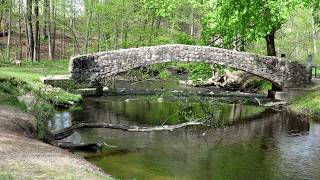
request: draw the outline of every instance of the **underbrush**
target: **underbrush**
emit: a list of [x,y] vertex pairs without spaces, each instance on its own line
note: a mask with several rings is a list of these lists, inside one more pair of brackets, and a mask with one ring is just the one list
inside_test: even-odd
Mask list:
[[249,90],[253,90],[254,92],[258,92],[264,94],[268,94],[268,90],[271,90],[272,88],[272,83],[266,80],[254,77],[255,78],[248,79],[246,83],[244,84],[245,88]]
[[[138,79],[158,78],[159,79],[163,80],[176,79],[176,76],[180,74],[180,75],[183,74],[187,75],[188,79],[193,80],[201,79],[205,80],[209,79],[212,75],[212,68],[209,64],[205,63],[197,63],[171,62],[167,62],[169,63],[156,64],[148,66],[148,67],[132,70],[126,73],[126,76],[131,76],[138,77]],[[213,68],[218,68],[223,69],[222,67],[215,67]]]

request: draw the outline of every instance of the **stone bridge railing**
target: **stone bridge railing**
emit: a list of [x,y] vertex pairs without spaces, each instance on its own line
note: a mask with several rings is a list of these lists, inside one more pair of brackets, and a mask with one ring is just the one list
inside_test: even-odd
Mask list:
[[70,70],[72,78],[78,82],[90,83],[92,85],[96,85],[102,82],[107,78],[118,73],[124,72],[134,68],[172,61],[191,62],[204,62],[212,64],[218,64],[247,72],[270,81],[275,85],[281,89],[297,87],[301,87],[310,82],[311,75],[309,70],[306,66],[295,61],[291,61],[276,57],[268,57],[254,54],[223,49],[203,46],[179,45],[161,45],[159,46],[146,47],[127,49],[115,50],[79,56],[71,58],[70,65]]

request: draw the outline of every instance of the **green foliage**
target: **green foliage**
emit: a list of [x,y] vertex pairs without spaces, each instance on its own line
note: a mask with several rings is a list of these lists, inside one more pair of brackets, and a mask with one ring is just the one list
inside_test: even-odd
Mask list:
[[[215,64],[211,67],[220,73],[218,74],[221,76],[225,74],[225,70],[226,68],[222,66],[218,64]],[[231,71],[234,69],[228,68],[227,68],[230,72]]]
[[24,103],[19,101],[15,95],[11,95],[6,93],[0,92],[0,105],[9,106],[15,107],[25,112],[26,110],[27,112],[27,107]]
[[36,102],[32,107],[30,111],[30,112],[36,119],[36,127],[37,137],[40,139],[45,139],[47,127],[47,121],[48,119],[53,117],[55,111],[53,106],[42,99],[38,97],[37,96]]
[[166,70],[170,65],[170,63],[160,63],[162,64],[157,64],[151,65],[147,67],[145,67],[147,68],[143,71],[147,74],[154,77],[159,75],[162,71]]
[[253,80],[249,80],[249,84],[248,82],[245,87],[247,89],[253,89],[259,92],[266,94],[269,92],[267,91],[272,89],[272,83],[269,81],[258,78],[254,78]]
[[56,88],[49,86],[45,87],[44,87],[40,90],[40,94],[39,96],[46,100],[47,100],[53,104],[53,105],[62,106],[71,106],[74,104],[79,104],[82,100],[82,96],[78,94],[72,94],[67,92],[60,88]]
[[162,71],[161,71],[159,75],[160,79],[164,80],[168,80],[170,76],[169,72],[165,70],[164,70]]
[[181,33],[183,34],[179,34],[178,36],[177,43],[180,44],[195,45],[197,44],[197,41],[192,36],[185,34]]
[[4,66],[0,66],[0,77],[4,77],[11,78],[13,77],[19,80],[28,81],[40,82],[40,77],[42,77],[50,75],[55,75],[68,74],[68,65],[69,61],[67,60],[54,61],[54,62],[50,61],[30,62],[32,61],[24,60],[26,61],[22,61],[22,65],[21,67],[17,67],[16,65],[11,64],[7,64]]
[[231,46],[233,42],[246,43],[252,42],[265,37],[272,31],[277,31],[287,20],[290,12],[294,10],[299,1],[295,0],[277,0],[273,1],[265,0],[256,0],[252,1],[242,0],[220,0],[213,3],[211,1],[206,4],[206,14],[203,20],[203,33],[202,31],[203,38],[206,42],[210,42],[213,37],[219,37],[223,39],[223,46],[227,47]]
[[27,109],[26,105],[22,102],[20,102],[17,98],[17,96],[21,95],[30,91],[32,91],[31,90],[30,86],[26,83],[25,82],[17,81],[16,79],[10,78],[11,79],[4,78],[0,78],[0,105],[14,106],[21,110],[26,111]]
[[66,74],[68,69],[68,62],[67,60],[52,62],[52,61],[30,62],[32,61],[24,60],[21,67],[19,67],[10,64],[6,64],[0,68],[0,105],[14,106],[24,111],[29,111],[25,103],[18,101],[17,97],[31,92],[34,97],[36,102],[29,105],[30,113],[36,117],[36,126],[38,137],[42,139],[46,136],[47,119],[52,117],[54,110],[54,106],[72,106],[81,102],[82,100],[81,95],[73,94],[67,92],[60,88],[54,88],[50,86],[43,85],[40,81],[40,77],[42,76],[60,74]]
[[145,10],[153,11],[153,12],[156,16],[163,17],[170,17],[175,9],[177,8],[177,0],[141,0],[143,5],[143,8],[147,9]]
[[[55,62],[49,61],[34,62],[25,60],[20,68],[13,65],[8,65],[4,67],[0,67],[0,77],[4,77],[4,79],[13,78],[17,80],[9,83],[17,83],[11,86],[16,86],[18,85],[22,87],[15,88],[20,90],[25,89],[29,87],[29,91],[32,89],[34,93],[38,93],[40,91],[40,95],[45,99],[55,104],[60,105],[64,105],[69,106],[72,104],[76,104],[81,102],[81,96],[69,93],[64,90],[60,88],[55,88],[48,86],[43,85],[40,81],[40,77],[51,75],[62,74],[68,74],[68,60],[54,61]],[[76,86],[73,82],[69,82],[64,84],[63,88],[67,90],[71,90]],[[15,90],[10,86],[8,87],[2,87],[5,91],[11,90]],[[5,84],[2,85],[5,86]]]
[[[262,107],[250,106],[243,106],[239,105],[236,107],[231,104],[224,104],[225,100],[214,98],[210,98],[200,97],[196,95],[192,94],[186,94],[187,98],[180,98],[176,96],[169,92],[165,92],[154,96],[144,97],[148,102],[146,107],[153,107],[154,103],[158,106],[151,108],[149,113],[156,117],[151,117],[150,120],[160,119],[157,117],[160,116],[166,121],[160,123],[163,124],[174,124],[197,120],[206,122],[207,123],[214,127],[220,127],[225,125],[235,123],[232,121],[249,118],[261,113],[266,109]],[[130,105],[134,107],[134,111],[131,112],[131,118],[135,113],[140,114],[137,106],[141,105],[141,101],[135,100],[136,106],[129,103],[126,106],[126,110],[128,110]],[[159,98],[161,98],[161,103],[159,103]],[[159,123],[153,122],[157,125],[159,125]],[[234,117],[230,117],[231,114]],[[150,123],[149,121],[144,123]]]
[[191,69],[191,75],[188,77],[193,80],[197,80],[200,79],[205,80],[209,79],[212,75],[212,71],[210,65],[205,63],[198,63],[200,64],[195,64]]
[[320,91],[315,91],[317,92],[313,92],[305,94],[294,99],[293,103],[292,101],[291,110],[292,108],[295,112],[307,114],[313,116],[318,116],[320,113]]

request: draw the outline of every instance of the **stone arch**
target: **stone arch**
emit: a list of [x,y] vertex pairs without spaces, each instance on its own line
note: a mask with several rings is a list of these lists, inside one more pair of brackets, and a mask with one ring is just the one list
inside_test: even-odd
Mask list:
[[281,58],[264,56],[248,53],[204,46],[178,45],[161,45],[159,46],[155,46],[127,49],[115,50],[79,56],[71,58],[70,67],[71,77],[78,82],[84,82],[92,84],[96,84],[105,79],[115,74],[123,72],[143,66],[173,61],[190,62],[203,62],[211,64],[218,64],[244,71],[270,81],[275,85],[283,89],[285,88],[300,87],[310,82],[310,73],[307,67],[295,61],[291,61]]

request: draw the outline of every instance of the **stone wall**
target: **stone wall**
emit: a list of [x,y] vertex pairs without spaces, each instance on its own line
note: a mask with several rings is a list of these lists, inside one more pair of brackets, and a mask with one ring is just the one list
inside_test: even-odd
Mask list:
[[218,64],[247,72],[270,81],[275,85],[283,89],[284,88],[301,87],[310,82],[311,75],[306,66],[294,61],[290,61],[281,58],[262,56],[254,54],[204,46],[178,45],[160,45],[162,46],[143,47],[139,48],[125,49],[109,51],[86,55],[79,56],[71,58],[70,65],[70,70],[72,78],[77,81],[89,83],[92,85],[96,85],[102,82],[107,78],[115,74],[127,71],[134,68],[172,61],[191,62],[204,62],[212,64]]

